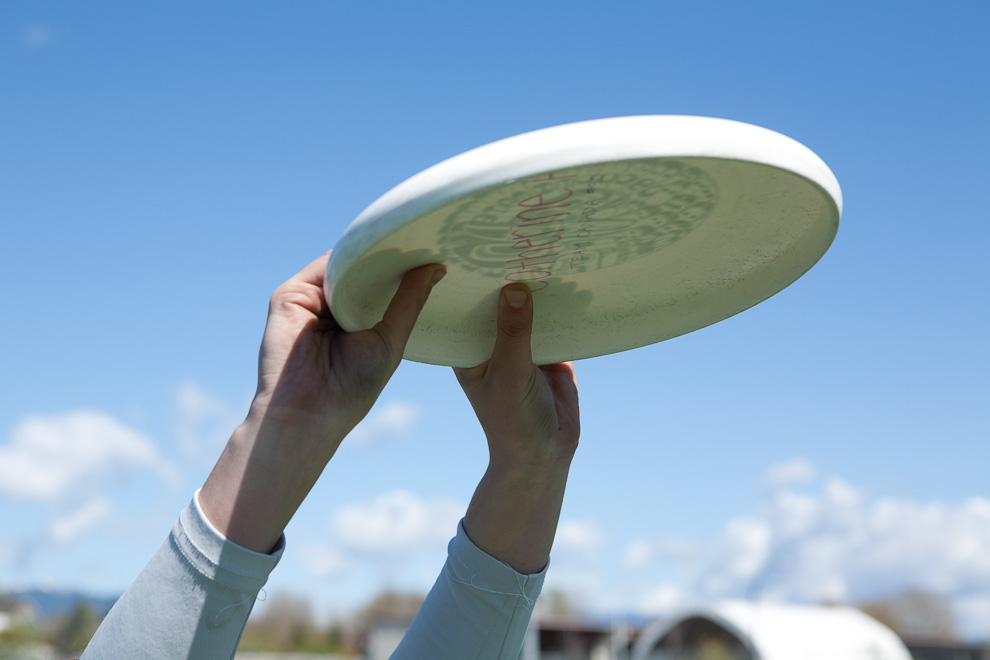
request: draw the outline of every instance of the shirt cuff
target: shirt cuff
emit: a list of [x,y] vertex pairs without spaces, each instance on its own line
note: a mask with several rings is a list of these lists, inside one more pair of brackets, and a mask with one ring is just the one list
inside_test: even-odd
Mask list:
[[550,562],[538,573],[528,575],[517,572],[510,566],[486,553],[475,545],[465,533],[462,520],[458,525],[457,533],[448,546],[450,565],[458,580],[482,590],[509,595],[516,595],[531,603],[539,596]]
[[284,535],[280,537],[271,554],[264,554],[247,549],[227,539],[207,519],[198,501],[199,490],[197,490],[190,503],[181,513],[173,529],[173,538],[178,548],[193,567],[207,578],[246,592],[257,592],[265,583],[269,575],[281,559],[285,546]]

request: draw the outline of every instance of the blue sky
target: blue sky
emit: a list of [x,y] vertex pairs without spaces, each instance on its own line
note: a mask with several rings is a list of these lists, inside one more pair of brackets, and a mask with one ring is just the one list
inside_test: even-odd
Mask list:
[[[247,408],[268,298],[273,288],[333,244],[354,216],[393,185],[435,162],[495,139],[569,121],[634,114],[694,114],[742,120],[776,130],[807,144],[829,164],[843,188],[846,209],[833,247],[805,277],[767,302],[722,323],[662,344],[578,363],[584,431],[572,474],[548,588],[564,589],[591,612],[660,612],[692,599],[732,596],[855,602],[918,586],[952,603],[968,635],[990,637],[990,462],[987,172],[990,133],[988,11],[983,3],[763,3],[618,3],[375,3],[212,6],[8,2],[0,10],[0,285],[4,300],[0,435],[0,587],[42,584],[114,593],[126,586],[160,542]],[[345,445],[287,531],[289,549],[267,590],[308,594],[327,611],[346,611],[386,586],[428,589],[442,561],[445,543],[486,464],[483,437],[449,369],[405,363],[360,432]]]

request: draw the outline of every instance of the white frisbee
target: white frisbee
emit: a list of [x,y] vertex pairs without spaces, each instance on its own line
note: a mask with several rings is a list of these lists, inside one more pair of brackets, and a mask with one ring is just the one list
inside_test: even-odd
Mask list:
[[702,328],[750,308],[793,283],[821,258],[837,233],[842,204],[840,186],[827,165],[807,147],[774,131],[730,120],[683,116],[638,116],[587,121],[540,130],[497,141],[443,161],[396,186],[362,212],[341,237],[328,264],[325,285],[332,312],[345,331],[369,328],[380,320],[404,272],[421,265],[442,261],[449,273],[433,291],[408,342],[405,359],[449,366],[474,366],[490,358],[495,336],[497,301],[500,289],[511,282],[524,282],[533,290],[535,312],[532,348],[535,363],[544,364],[603,355],[652,344]]

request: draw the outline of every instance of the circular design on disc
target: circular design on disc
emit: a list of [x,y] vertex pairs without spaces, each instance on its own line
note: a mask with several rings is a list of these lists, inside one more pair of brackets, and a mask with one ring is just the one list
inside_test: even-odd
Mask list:
[[[712,212],[718,201],[717,184],[701,169],[676,160],[648,159],[607,163],[573,170],[568,179],[548,178],[550,172],[529,181],[488,189],[449,205],[440,228],[438,249],[465,269],[495,277],[505,275],[507,265],[529,261],[552,265],[565,274],[576,274],[622,264],[668,246],[688,234]],[[555,262],[560,256],[566,257],[562,270]],[[506,233],[507,217],[514,226]],[[563,253],[568,244],[573,249]]]

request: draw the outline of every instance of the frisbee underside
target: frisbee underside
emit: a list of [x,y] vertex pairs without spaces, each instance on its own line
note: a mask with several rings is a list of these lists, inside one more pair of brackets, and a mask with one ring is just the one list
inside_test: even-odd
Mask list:
[[[498,291],[509,282],[525,282],[533,292],[535,313],[532,346],[535,363],[544,364],[598,356],[644,346],[694,331],[748,309],[790,285],[820,259],[836,235],[842,204],[837,182],[821,160],[800,144],[772,131],[725,120],[679,117],[635,117],[574,124],[510,138],[444,162],[393,189],[359,217],[337,245],[328,268],[326,286],[333,314],[346,331],[368,328],[380,320],[404,272],[426,263],[443,262],[449,274],[433,291],[408,342],[404,357],[415,361],[450,366],[474,366],[489,358],[494,344]],[[557,148],[547,150],[545,133],[572,129],[549,139]],[[623,149],[623,139],[639,146]]]

